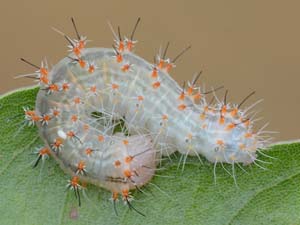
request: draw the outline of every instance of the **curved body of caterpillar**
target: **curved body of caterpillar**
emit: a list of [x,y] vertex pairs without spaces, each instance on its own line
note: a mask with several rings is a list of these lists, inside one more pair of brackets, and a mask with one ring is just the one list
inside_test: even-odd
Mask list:
[[[135,54],[131,52],[133,42],[129,40],[123,42],[120,37],[116,44],[116,49],[92,48],[84,49],[85,41],[78,34],[78,40],[74,41],[65,36],[71,44],[72,54],[61,61],[48,72],[47,66],[38,67],[37,77],[41,84],[41,88],[38,94],[35,111],[25,110],[25,117],[32,123],[37,123],[41,135],[49,151],[64,169],[68,170],[74,176],[68,185],[76,191],[81,187],[80,181],[89,182],[113,191],[113,201],[119,192],[123,197],[128,202],[130,189],[138,188],[148,182],[154,174],[157,162],[162,155],[168,155],[177,150],[181,153],[187,155],[202,155],[213,163],[241,163],[248,164],[256,160],[256,150],[264,145],[252,130],[252,122],[240,108],[241,104],[237,105],[226,104],[226,94],[224,101],[219,101],[215,104],[208,103],[200,88],[195,86],[195,80],[189,84],[187,88],[181,87],[167,74],[174,65],[170,61],[161,59],[156,65],[150,64]],[[121,124],[121,131],[116,133],[115,128]]]

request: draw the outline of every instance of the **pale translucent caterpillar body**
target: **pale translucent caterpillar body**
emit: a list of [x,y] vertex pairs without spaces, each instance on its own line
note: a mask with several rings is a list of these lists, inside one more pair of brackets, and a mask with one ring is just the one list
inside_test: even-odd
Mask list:
[[[200,88],[196,86],[196,78],[186,87],[181,87],[172,79],[168,73],[174,66],[173,62],[160,57],[155,65],[149,63],[132,52],[134,42],[132,38],[123,40],[119,37],[113,49],[95,48],[85,49],[86,40],[77,33],[78,39],[73,40],[65,36],[70,43],[72,54],[61,61],[48,72],[47,64],[38,67],[23,59],[23,60],[39,69],[36,74],[41,86],[37,99],[35,112],[25,109],[25,116],[28,122],[38,124],[40,135],[47,145],[40,152],[37,162],[46,154],[50,154],[60,163],[61,167],[73,176],[69,184],[79,199],[79,190],[85,182],[92,183],[112,191],[114,201],[118,198],[118,194],[122,195],[124,201],[131,207],[129,190],[141,187],[151,179],[155,172],[156,166],[162,155],[168,155],[176,151],[186,155],[201,155],[214,164],[219,162],[232,164],[239,163],[249,164],[255,161],[257,149],[263,147],[263,142],[252,130],[252,121],[240,107],[243,102],[238,105],[227,104],[226,99],[227,91],[223,102],[219,101],[215,104],[208,103]],[[120,131],[116,131],[115,127],[121,127]]]

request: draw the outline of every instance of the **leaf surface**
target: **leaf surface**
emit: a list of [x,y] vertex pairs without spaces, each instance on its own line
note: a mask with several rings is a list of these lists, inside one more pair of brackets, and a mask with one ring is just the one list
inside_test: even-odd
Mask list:
[[[112,204],[108,199],[112,196],[108,191],[89,185],[82,195],[82,206],[79,208],[73,192],[66,190],[68,176],[64,174],[52,158],[43,163],[33,170],[32,165],[37,156],[32,154],[36,148],[42,146],[36,127],[23,126],[23,106],[33,108],[38,88],[33,88],[12,93],[0,99],[0,224],[46,225],[51,224],[70,224],[74,225],[87,224],[192,224],[300,224],[300,143],[295,143],[282,145],[278,145],[260,155],[258,159],[267,163],[257,162],[268,170],[262,169],[255,165],[246,166],[242,169],[235,165],[235,173],[238,187],[234,184],[234,180],[227,172],[233,173],[231,165],[216,165],[217,183],[214,184],[213,165],[203,159],[202,165],[197,158],[189,157],[183,171],[177,168],[180,156],[178,153],[172,157],[172,162],[168,161],[163,164],[163,169],[158,171],[157,175],[146,187],[142,188],[143,193],[137,192],[133,193],[135,199],[132,203],[136,209],[144,213],[146,218],[127,208],[121,201],[117,203],[118,216],[115,215]],[[266,157],[265,154],[275,158]]]

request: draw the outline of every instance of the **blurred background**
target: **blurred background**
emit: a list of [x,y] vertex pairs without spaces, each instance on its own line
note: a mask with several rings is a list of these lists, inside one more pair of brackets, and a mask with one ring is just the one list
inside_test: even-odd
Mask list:
[[[45,56],[50,64],[55,64],[67,54],[66,40],[50,28],[55,27],[69,35],[76,37],[70,20],[71,15],[75,18],[80,33],[86,35],[91,41],[88,46],[95,47],[111,47],[113,39],[112,34],[107,24],[109,20],[115,27],[120,26],[122,34],[129,36],[138,17],[143,18],[135,36],[139,40],[135,52],[151,62],[161,46],[165,46],[170,41],[168,56],[172,58],[189,44],[193,48],[178,60],[177,67],[172,72],[172,77],[181,84],[185,80],[192,79],[194,73],[203,70],[201,82],[207,88],[223,85],[229,89],[228,101],[239,103],[246,95],[255,90],[256,94],[244,105],[248,105],[262,98],[265,100],[255,108],[263,119],[257,123],[257,128],[267,122],[270,123],[268,130],[280,132],[274,136],[276,140],[300,139],[300,93],[299,89],[300,73],[300,15],[299,11],[300,1],[281,1],[261,0],[243,1],[236,0],[202,1],[198,0],[190,1],[175,0],[127,1],[104,1],[100,0],[88,1],[67,1],[14,0],[1,3],[0,13],[1,59],[1,69],[0,95],[18,88],[32,85],[33,81],[29,79],[14,79],[14,75],[29,73],[35,70],[18,59],[24,57],[37,65]],[[224,96],[224,90],[218,92],[219,96]]]

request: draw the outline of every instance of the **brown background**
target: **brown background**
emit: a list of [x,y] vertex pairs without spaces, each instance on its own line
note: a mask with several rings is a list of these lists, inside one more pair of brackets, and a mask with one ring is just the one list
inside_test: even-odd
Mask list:
[[31,80],[24,79],[14,80],[14,75],[32,72],[32,68],[19,61],[18,57],[24,57],[37,64],[41,61],[42,57],[47,56],[48,61],[54,64],[66,54],[66,41],[51,29],[52,25],[70,35],[74,34],[70,21],[71,16],[75,17],[80,32],[87,35],[92,42],[89,46],[111,47],[112,41],[112,35],[107,24],[108,19],[115,26],[120,25],[123,33],[129,34],[138,16],[142,16],[142,22],[136,33],[136,37],[139,41],[136,52],[151,61],[157,52],[160,45],[164,45],[167,41],[171,42],[169,56],[173,56],[188,44],[192,44],[192,49],[179,61],[176,70],[172,71],[172,76],[180,83],[184,80],[191,79],[193,73],[201,70],[205,71],[202,81],[207,87],[223,84],[229,89],[229,101],[238,102],[254,89],[258,92],[248,103],[249,104],[263,97],[264,102],[257,107],[266,122],[270,122],[269,130],[281,132],[275,136],[277,140],[294,139],[299,138],[300,125],[299,121],[300,109],[300,94],[299,90],[300,82],[300,6],[299,1],[243,1],[239,0],[213,1],[153,1],[113,1],[109,0],[101,1],[25,1],[1,1],[0,15],[1,65],[1,73],[0,94],[14,89],[32,84]]

